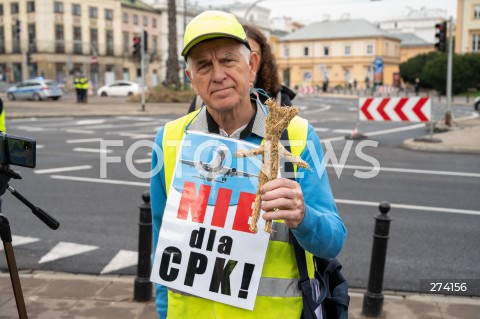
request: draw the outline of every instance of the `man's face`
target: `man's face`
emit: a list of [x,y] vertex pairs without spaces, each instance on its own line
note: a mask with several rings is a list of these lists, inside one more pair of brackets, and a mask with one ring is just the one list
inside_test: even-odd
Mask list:
[[198,44],[193,48],[189,54],[189,61],[190,65],[187,71],[187,75],[190,79],[196,93],[205,101],[206,105],[219,112],[227,112],[247,103],[249,103],[249,88],[255,77],[256,63],[259,57],[252,53],[249,63],[241,49],[243,45],[232,39],[222,38],[209,41],[205,41]]

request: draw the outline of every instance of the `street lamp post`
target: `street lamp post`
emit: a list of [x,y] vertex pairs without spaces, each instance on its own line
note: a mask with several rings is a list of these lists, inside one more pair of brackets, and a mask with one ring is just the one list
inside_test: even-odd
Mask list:
[[264,0],[257,0],[251,4],[246,11],[243,19],[244,23],[247,23],[247,17],[249,12],[259,3],[263,1],[266,1]]

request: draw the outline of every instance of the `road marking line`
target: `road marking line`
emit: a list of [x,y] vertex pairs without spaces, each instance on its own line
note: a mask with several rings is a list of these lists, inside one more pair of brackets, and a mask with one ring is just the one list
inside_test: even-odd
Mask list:
[[66,140],[66,142],[67,144],[78,143],[98,142],[103,140],[103,138],[92,138],[88,139],[76,139]]
[[98,183],[111,184],[128,186],[132,186],[149,187],[150,183],[135,182],[118,180],[103,179],[97,178],[76,177],[72,176],[54,175],[51,176],[51,178],[54,179],[67,180],[74,181],[91,182]]
[[37,174],[46,174],[63,172],[72,171],[83,170],[90,169],[93,167],[89,165],[84,165],[82,166],[75,166],[58,168],[44,169],[40,169],[34,170],[34,173]]
[[83,245],[74,243],[66,242],[60,242],[55,246],[45,255],[40,259],[39,264],[48,262],[85,253],[95,250],[99,248],[98,246]]
[[[425,124],[416,124],[414,125],[413,125],[402,127],[391,129],[382,130],[362,133],[363,134],[367,137],[367,139],[371,136],[386,134],[388,134],[402,131],[411,130],[423,127],[425,127]],[[328,142],[326,141],[331,142],[345,140],[345,137],[334,137],[330,138],[326,138],[321,140],[321,143]]]
[[17,129],[18,129],[30,132],[34,132],[45,131],[45,128],[39,127],[22,126],[18,126]]
[[313,109],[309,109],[301,112],[302,115],[315,113],[327,111],[331,109],[331,106],[329,105],[321,105],[323,104],[316,106],[311,106],[315,108]]
[[[14,246],[14,247],[28,244],[40,241],[40,239],[26,236],[20,236],[12,235],[12,246]],[[0,244],[0,251],[2,251],[4,249],[2,244],[1,246]]]
[[103,269],[100,273],[100,274],[104,274],[129,267],[137,265],[138,259],[138,252],[134,251],[120,250],[110,262]]
[[88,130],[74,129],[66,129],[66,132],[70,133],[87,134],[95,134],[96,132],[92,130]]
[[90,125],[106,123],[104,122],[107,120],[103,119],[89,119],[87,120],[80,120],[76,121],[76,125]]
[[350,130],[348,129],[334,129],[333,132],[338,133],[342,133],[340,134],[344,133],[348,134],[352,132],[351,128]]
[[73,151],[79,152],[83,152],[100,153],[110,153],[114,151],[110,150],[104,149],[84,148],[74,148]]
[[44,149],[45,147],[45,145],[36,145],[36,149]]
[[314,128],[316,132],[327,132],[331,130],[328,128]]
[[364,133],[367,137],[372,136],[386,134],[392,133],[409,130],[425,127],[426,127],[425,124],[417,124],[413,125],[390,129],[376,131]]
[[457,172],[447,171],[424,170],[416,169],[396,168],[388,167],[368,166],[346,165],[332,164],[328,164],[327,167],[336,168],[350,169],[359,170],[365,170],[369,171],[374,170],[378,170],[388,172],[392,172],[409,173],[418,174],[441,175],[454,176],[469,177],[473,177],[480,178],[480,173]]
[[[468,210],[447,208],[426,206],[409,205],[401,204],[390,203],[391,208],[394,208],[410,210],[416,210],[436,212],[452,213],[457,214],[475,215],[480,216],[480,211]],[[341,199],[335,199],[335,202],[341,204],[353,205],[370,206],[377,207],[379,206],[379,202],[362,201]]]

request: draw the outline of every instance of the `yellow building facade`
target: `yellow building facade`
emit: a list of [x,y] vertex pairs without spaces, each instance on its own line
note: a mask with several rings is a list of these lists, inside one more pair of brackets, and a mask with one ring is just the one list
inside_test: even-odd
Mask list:
[[455,53],[459,54],[470,53],[480,53],[480,0],[457,0],[457,21],[455,35]]
[[[83,74],[90,78],[94,89],[113,80],[125,79],[140,82],[139,72],[140,62],[132,58],[133,37],[140,34],[142,26],[148,32],[150,49],[154,50],[155,42],[158,47],[159,24],[160,13],[140,1],[120,0],[57,0],[26,1],[22,0],[3,0],[0,4],[0,80],[12,83],[25,79],[40,76],[63,83],[67,89],[73,88],[73,77],[77,74]],[[150,60],[146,78],[148,86],[154,84],[154,70],[161,67],[154,54],[149,54]],[[133,16],[137,16],[137,23],[133,22]],[[20,24],[20,32],[15,31]]]
[[374,60],[379,57],[383,63],[383,70],[382,85],[394,85],[394,74],[398,74],[400,59],[400,39],[379,29],[374,25],[365,20],[339,20],[314,23],[288,35],[272,39],[281,79],[287,85],[292,87],[313,86],[321,87],[328,78],[328,88],[333,88],[339,86],[344,87],[356,84],[358,90],[373,85],[374,73]]

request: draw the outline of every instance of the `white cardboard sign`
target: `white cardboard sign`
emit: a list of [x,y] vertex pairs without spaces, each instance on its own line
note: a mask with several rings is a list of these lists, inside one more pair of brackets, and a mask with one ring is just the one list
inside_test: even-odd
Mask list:
[[211,134],[189,132],[182,143],[167,201],[161,226],[150,280],[175,290],[249,310],[253,310],[269,240],[269,234],[263,231],[264,219],[259,219],[257,235],[249,231],[249,223],[258,183],[258,176],[261,164],[260,158],[247,158],[237,159],[233,155],[237,150],[254,148],[256,145]]

